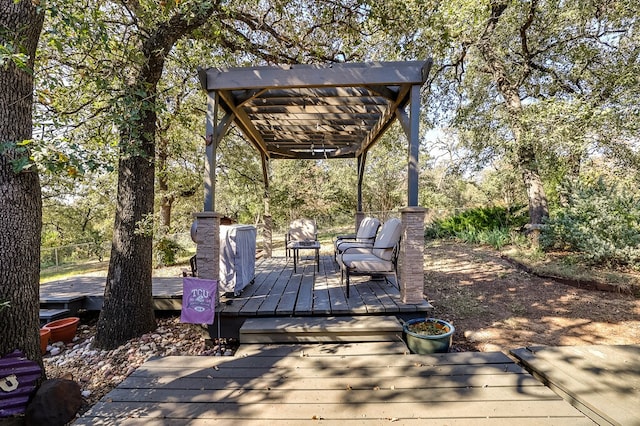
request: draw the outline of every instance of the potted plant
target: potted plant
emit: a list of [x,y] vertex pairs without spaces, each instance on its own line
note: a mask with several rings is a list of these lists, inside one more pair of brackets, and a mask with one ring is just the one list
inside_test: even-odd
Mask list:
[[407,345],[412,353],[419,354],[444,353],[448,352],[455,329],[453,325],[443,320],[434,318],[415,318],[404,323],[403,328],[406,338]]

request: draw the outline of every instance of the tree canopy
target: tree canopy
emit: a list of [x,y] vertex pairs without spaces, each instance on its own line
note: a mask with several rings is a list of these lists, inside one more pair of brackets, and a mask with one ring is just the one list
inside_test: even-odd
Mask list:
[[[2,134],[2,182],[29,180],[29,199],[15,199],[2,191],[2,230],[9,229],[7,247],[18,241],[47,246],[112,239],[106,309],[99,328],[98,344],[108,347],[155,327],[149,297],[153,241],[170,232],[188,230],[191,212],[202,209],[205,99],[197,80],[197,67],[433,59],[435,64],[423,94],[420,203],[434,211],[450,211],[483,205],[528,203],[530,224],[543,223],[572,197],[565,183],[576,179],[588,182],[601,174],[627,188],[637,188],[640,156],[638,140],[640,73],[639,4],[633,0],[467,0],[309,1],[297,0],[231,1],[189,0],[47,1],[23,22],[36,23],[28,38],[14,38],[9,20],[16,10],[29,10],[28,2],[1,2],[0,72],[9,90],[1,95],[34,100],[34,109],[18,120],[2,113],[18,130]],[[355,161],[322,159],[300,163],[271,161],[270,213],[280,227],[296,216],[312,216],[324,223],[349,223],[355,208]],[[264,213],[264,189],[260,159],[235,129],[218,146],[216,210],[241,222],[257,222]],[[366,210],[378,213],[404,205],[406,142],[399,128],[393,126],[368,157],[363,197]],[[5,289],[13,288],[25,266],[4,258],[8,273],[2,276],[0,299],[15,300]],[[31,204],[34,228],[13,228],[13,207],[21,211]],[[125,289],[135,288],[136,314],[124,305]],[[38,274],[35,260],[27,268],[31,282]],[[42,26],[37,53],[30,46]],[[24,296],[34,310],[35,289]],[[34,85],[15,85],[10,78]]]

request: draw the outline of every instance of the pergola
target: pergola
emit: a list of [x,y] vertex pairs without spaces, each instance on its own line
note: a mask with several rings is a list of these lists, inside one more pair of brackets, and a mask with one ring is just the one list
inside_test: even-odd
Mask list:
[[[408,139],[408,169],[407,208],[403,209],[403,240],[400,255],[401,290],[406,294],[402,281],[418,278],[406,266],[419,259],[419,304],[422,300],[422,285],[423,231],[424,209],[418,207],[418,162],[419,140],[420,89],[424,85],[431,67],[431,60],[400,62],[344,63],[325,66],[313,65],[292,65],[265,67],[203,69],[199,71],[200,83],[208,95],[206,137],[205,195],[204,212],[197,215],[199,236],[203,227],[202,220],[210,216],[216,223],[215,204],[215,154],[217,146],[232,124],[236,125],[261,155],[267,207],[269,188],[269,160],[284,159],[356,158],[358,176],[356,226],[362,217],[362,181],[368,152],[397,118]],[[406,304],[418,298],[414,295],[410,297],[402,296]],[[203,253],[200,265],[204,265],[206,261]],[[217,270],[211,272],[213,278],[217,278]],[[218,250],[214,247],[215,257]]]

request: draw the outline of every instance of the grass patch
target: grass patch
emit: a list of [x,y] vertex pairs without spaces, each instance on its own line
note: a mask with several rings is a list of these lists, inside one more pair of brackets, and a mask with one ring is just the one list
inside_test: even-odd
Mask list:
[[40,282],[44,283],[52,281],[59,280],[79,275],[94,275],[102,272],[106,275],[109,262],[108,259],[101,262],[97,261],[89,261],[81,263],[66,264],[56,267],[42,268],[40,274]]

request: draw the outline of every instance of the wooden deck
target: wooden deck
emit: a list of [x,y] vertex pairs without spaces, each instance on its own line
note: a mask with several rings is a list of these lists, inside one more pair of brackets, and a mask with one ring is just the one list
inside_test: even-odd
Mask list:
[[591,346],[535,347],[512,350],[512,354],[519,359],[524,366],[543,382],[599,424],[630,425],[640,425],[640,345],[608,346]]
[[[373,281],[367,277],[358,277],[352,280],[353,284],[350,298],[346,298],[344,288],[340,282],[340,274],[332,256],[320,256],[319,272],[311,256],[302,256],[295,274],[292,259],[287,260],[283,257],[257,260],[254,283],[245,288],[240,296],[222,300],[219,309],[220,315],[229,317],[288,316],[362,315],[425,312],[433,308],[427,301],[420,305],[402,305],[397,286],[389,284],[382,279]],[[72,300],[76,303],[81,300],[81,308],[98,311],[102,306],[105,282],[105,277],[75,277],[43,284],[40,288],[41,305],[60,306]],[[154,277],[152,290],[155,308],[159,310],[177,310],[181,309],[182,277]]]
[[372,280],[367,277],[359,277],[352,280],[351,296],[347,299],[344,286],[340,282],[340,272],[332,256],[325,255],[320,257],[319,273],[312,256],[303,256],[299,262],[296,273],[294,273],[292,259],[287,262],[284,257],[275,257],[260,261],[256,266],[254,283],[246,288],[241,296],[229,299],[231,304],[221,303],[221,316],[306,316],[388,314],[412,312],[424,312],[433,308],[427,301],[420,305],[406,305],[401,302],[399,289],[395,283],[390,284],[383,279]]
[[571,425],[594,424],[590,420],[502,353],[483,353],[471,352],[434,355],[407,355],[405,345],[398,342],[378,343],[294,345],[242,345],[235,357],[168,357],[148,361],[74,423],[80,425],[110,424],[181,425],[259,425],[350,424],[459,425],[538,425],[542,424]]

